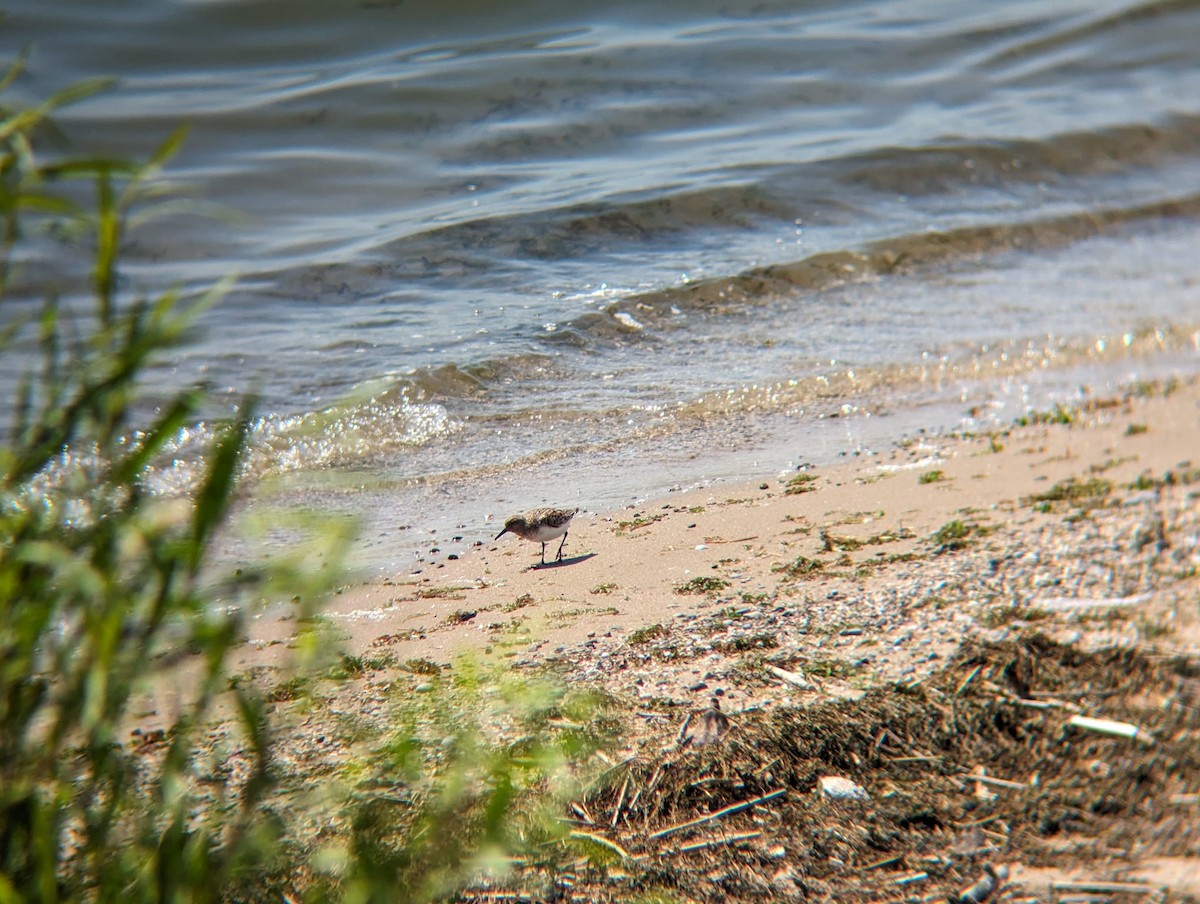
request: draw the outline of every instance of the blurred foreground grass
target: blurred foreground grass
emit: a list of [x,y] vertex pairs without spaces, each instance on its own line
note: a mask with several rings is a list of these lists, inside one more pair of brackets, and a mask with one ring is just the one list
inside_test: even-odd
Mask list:
[[[118,277],[122,243],[134,215],[152,214],[161,171],[185,138],[180,128],[143,162],[40,153],[55,110],[107,87],[102,81],[81,85],[35,106],[6,106],[3,99],[23,68],[19,60],[0,83],[0,353],[20,349],[36,361],[16,391],[0,461],[0,902],[269,900],[428,901],[522,858],[553,860],[564,846],[560,806],[584,778],[578,767],[604,742],[602,705],[550,683],[523,681],[464,664],[420,694],[395,693],[385,723],[366,726],[348,762],[291,777],[278,761],[279,750],[307,742],[277,718],[255,682],[229,679],[230,658],[244,642],[246,621],[269,603],[300,598],[309,617],[341,576],[338,563],[351,535],[328,520],[308,519],[293,555],[245,562],[230,575],[211,565],[214,543],[231,514],[255,405],[246,399],[204,453],[203,478],[183,497],[156,496],[144,486],[145,469],[167,457],[173,437],[194,421],[204,397],[199,387],[175,393],[142,422],[135,406],[149,368],[182,342],[222,289],[201,296],[130,297]],[[35,315],[9,297],[25,241],[33,234],[71,236],[55,253],[88,256],[92,303],[86,312],[59,304],[49,284]],[[162,728],[143,732],[135,702],[174,688],[171,705],[158,707]],[[293,665],[294,688],[306,688],[321,663],[303,658]],[[327,647],[311,631],[300,653]]]

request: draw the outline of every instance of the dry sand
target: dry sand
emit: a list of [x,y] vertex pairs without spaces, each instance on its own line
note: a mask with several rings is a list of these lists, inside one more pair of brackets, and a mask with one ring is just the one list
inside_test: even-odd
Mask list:
[[[381,687],[407,682],[420,689],[422,663],[451,667],[464,652],[522,667],[551,666],[567,680],[603,687],[629,704],[630,763],[679,754],[686,723],[716,698],[744,737],[801,707],[814,713],[845,705],[845,719],[879,719],[878,701],[890,686],[929,687],[933,702],[973,681],[1017,702],[1063,692],[1067,684],[1034,686],[1011,665],[1032,657],[1074,675],[1070,650],[1135,649],[1149,661],[1193,664],[1155,684],[1170,703],[1200,656],[1200,386],[1195,382],[1149,388],[1083,407],[1069,424],[1056,417],[988,436],[924,438],[888,452],[802,473],[751,475],[745,483],[692,490],[619,512],[579,512],[560,563],[538,566],[539,546],[510,537],[470,550],[446,550],[414,572],[343,589],[327,613],[353,653],[386,657],[397,664],[340,693],[377,701]],[[835,893],[867,898],[911,895],[893,882],[923,870],[911,849],[877,874],[838,859],[857,886],[811,867],[813,852],[782,827],[762,838],[763,819],[745,816],[760,836],[728,851],[729,861],[704,860],[708,885],[677,859],[676,891],[686,899],[794,898]],[[1050,881],[1139,878],[1176,899],[1200,896],[1200,834],[1110,854],[1043,856],[1040,836],[1022,848],[1008,824],[1008,847],[993,848],[993,861],[1012,870],[1008,895],[1046,896]],[[687,816],[679,809],[636,815],[617,799],[611,825],[591,824],[634,849],[650,827]],[[264,619],[256,625],[246,661],[260,663],[287,646],[294,623]],[[1169,819],[1200,822],[1200,775],[1176,772],[1168,786],[1181,804]],[[579,883],[574,899],[622,900],[610,877]],[[1194,700],[1179,734],[1184,744],[1200,745],[1200,720]],[[765,743],[732,745],[718,771],[725,774]],[[941,874],[943,893],[981,863],[976,857]],[[695,803],[701,815],[749,791]],[[1110,707],[1085,714],[1145,716],[1145,710]],[[1034,630],[1067,646],[1027,646]],[[722,756],[720,742],[703,752],[705,770]],[[808,850],[807,874],[787,855]],[[857,753],[862,770],[854,779],[868,785],[873,775]],[[936,890],[913,879],[917,898]],[[1061,768],[1086,768],[1064,754]],[[1080,695],[1075,712],[1099,699]],[[659,855],[647,844],[639,862]],[[725,830],[747,828],[731,817]]]

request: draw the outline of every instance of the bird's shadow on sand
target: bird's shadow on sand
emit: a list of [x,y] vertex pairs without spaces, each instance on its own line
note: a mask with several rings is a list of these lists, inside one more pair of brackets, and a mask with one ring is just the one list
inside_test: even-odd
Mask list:
[[530,566],[527,570],[539,570],[563,567],[577,564],[588,560],[596,556],[596,552],[567,557],[561,560],[535,564]]

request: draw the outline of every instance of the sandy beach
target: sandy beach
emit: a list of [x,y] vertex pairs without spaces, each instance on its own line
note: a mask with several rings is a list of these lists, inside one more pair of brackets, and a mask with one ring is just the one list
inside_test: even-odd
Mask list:
[[[581,831],[600,832],[633,858],[617,870],[576,876],[574,900],[620,900],[656,869],[683,869],[675,887],[682,900],[796,899],[829,893],[862,897],[952,895],[993,868],[1007,876],[1007,896],[1046,898],[1054,882],[1138,882],[1177,901],[1200,897],[1200,839],[1197,826],[1200,626],[1200,382],[1146,386],[984,436],[917,436],[886,452],[831,467],[773,474],[682,492],[619,511],[578,513],[559,562],[539,565],[540,546],[511,536],[471,549],[440,549],[411,572],[342,589],[324,616],[348,652],[373,663],[359,676],[323,690],[323,706],[376,719],[388,694],[428,691],[465,656],[513,669],[548,670],[574,685],[602,688],[625,706],[626,773],[651,786],[665,786],[662,758],[681,769],[730,774],[741,759],[759,757],[780,725],[804,716],[852,729],[877,717],[900,724],[904,713],[878,710],[904,687],[925,698],[931,726],[957,705],[1003,706],[1038,719],[1047,738],[1062,739],[1066,717],[1171,719],[1171,735],[1155,737],[1155,782],[1129,780],[1130,805],[1095,811],[1066,834],[1019,829],[1032,810],[933,821],[947,850],[984,830],[984,842],[937,867],[882,842],[821,859],[794,836],[821,795],[785,782],[794,813],[771,801],[711,827],[726,841],[683,852],[647,841],[655,829],[751,796],[749,786],[656,809],[607,797],[612,817],[580,816]],[[1152,768],[1124,756],[1136,743],[1097,734],[1067,751],[1048,752],[1019,731],[972,767],[997,776],[997,786],[958,781],[968,807],[1000,807],[1053,774],[1095,786],[1095,771]],[[882,809],[898,787],[914,795],[929,776],[882,777],[860,753],[824,768],[859,784]],[[271,666],[288,647],[295,622],[262,618],[256,625],[242,665]],[[714,698],[732,727],[700,750],[687,740]],[[953,756],[926,750],[941,730],[933,727],[926,742],[888,763]],[[323,720],[311,712],[294,721],[298,746]],[[865,816],[840,811],[818,817],[860,825]],[[297,758],[309,763],[340,755],[327,749]],[[1109,834],[1119,824],[1127,845],[1119,851]],[[911,892],[894,880],[919,873]]]
[[[867,658],[869,678],[886,682],[929,672],[946,650],[992,622],[1018,620],[1022,609],[1072,616],[1088,612],[1087,599],[1110,601],[1089,608],[1127,611],[1142,620],[1169,619],[1180,650],[1200,650],[1194,615],[1174,599],[1196,591],[1195,580],[1163,576],[1161,559],[1177,559],[1178,574],[1195,564],[1194,486],[1200,469],[1200,389],[1194,384],[1113,400],[990,436],[918,438],[889,451],[828,468],[751,476],[746,482],[696,489],[614,512],[580,512],[573,521],[561,563],[552,561],[559,541],[549,543],[547,566],[539,565],[540,546],[509,536],[474,549],[437,551],[410,573],[343,589],[325,612],[346,634],[350,651],[386,648],[401,660],[419,657],[447,666],[458,653],[487,651],[521,666],[555,659],[574,665],[570,678],[614,682],[613,689],[629,691],[630,636],[660,645],[670,636],[687,643],[703,620],[743,633],[748,624],[781,634],[774,655],[830,656],[855,662]],[[721,655],[718,633],[705,627],[709,640],[639,693],[688,700],[694,675],[723,674],[735,656]],[[743,706],[780,696],[768,688],[725,688]],[[886,655],[871,655],[881,632],[905,635]],[[277,640],[280,626],[267,621],[255,642]],[[1157,550],[1159,530],[1183,536]],[[956,523],[966,532],[960,539],[937,535]],[[603,668],[621,650],[625,668]],[[1058,487],[1070,498],[1052,499]],[[1119,631],[1102,639],[1119,643]]]

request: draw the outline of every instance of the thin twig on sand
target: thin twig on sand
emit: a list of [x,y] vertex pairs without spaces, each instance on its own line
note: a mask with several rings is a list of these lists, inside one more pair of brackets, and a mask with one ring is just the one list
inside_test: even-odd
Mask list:
[[786,794],[787,788],[782,788],[757,798],[732,805],[700,818],[657,831],[647,836],[650,841],[715,821],[726,816],[742,811],[778,798]]

